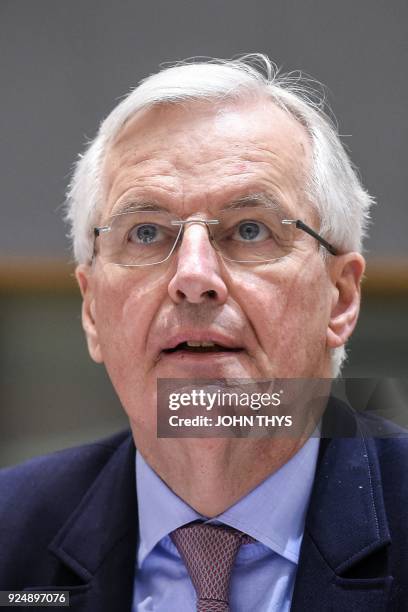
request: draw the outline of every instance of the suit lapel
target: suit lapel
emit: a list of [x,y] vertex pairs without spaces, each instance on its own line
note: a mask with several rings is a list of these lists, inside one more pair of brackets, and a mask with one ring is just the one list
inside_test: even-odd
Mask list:
[[373,612],[386,610],[392,579],[387,570],[387,549],[390,539],[382,495],[382,486],[374,439],[365,438],[357,432],[353,438],[322,439],[315,481],[307,516],[292,604],[291,612],[303,612],[311,610],[352,611],[369,610]]
[[115,609],[123,611],[131,609],[135,563],[137,528],[137,511],[135,477],[135,449],[131,435],[115,452],[81,502],[50,544],[49,549],[63,564],[65,571],[62,575],[67,575],[67,571],[76,578],[74,587],[70,588],[70,584],[55,584],[60,591],[65,587],[71,591],[71,609],[76,612],[94,610],[110,612]]

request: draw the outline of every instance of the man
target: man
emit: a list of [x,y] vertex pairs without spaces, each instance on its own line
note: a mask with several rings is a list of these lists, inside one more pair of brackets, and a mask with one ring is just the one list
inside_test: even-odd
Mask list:
[[346,343],[357,322],[364,262],[361,251],[371,201],[358,180],[330,122],[294,80],[276,75],[267,57],[257,56],[235,61],[177,65],[147,79],[113,110],[76,168],[68,199],[68,214],[77,262],[76,275],[83,298],[82,319],[91,358],[104,364],[129,419],[131,432],[33,461],[2,473],[0,588],[42,592],[70,590],[70,605],[74,611],[219,610],[404,610],[408,605],[406,529],[398,526],[407,498],[406,463],[408,449],[405,439],[370,439],[359,433],[353,438],[320,440],[304,430],[298,436],[248,437],[157,437],[157,381],[161,379],[327,379],[338,375]]

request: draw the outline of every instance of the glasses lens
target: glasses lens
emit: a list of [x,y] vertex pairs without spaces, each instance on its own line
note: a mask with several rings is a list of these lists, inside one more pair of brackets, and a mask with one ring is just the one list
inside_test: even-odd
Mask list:
[[292,250],[294,239],[294,229],[292,225],[282,224],[283,217],[273,210],[260,207],[246,207],[222,211],[217,215],[221,223],[212,229],[214,241],[224,257],[230,260],[240,262],[256,262],[269,261],[280,258],[288,254]]
[[174,218],[166,213],[155,211],[139,211],[115,215],[110,222],[111,230],[101,234],[101,254],[103,258],[112,263],[124,265],[149,265],[162,262],[169,256],[175,244],[180,230],[178,226],[171,223]]

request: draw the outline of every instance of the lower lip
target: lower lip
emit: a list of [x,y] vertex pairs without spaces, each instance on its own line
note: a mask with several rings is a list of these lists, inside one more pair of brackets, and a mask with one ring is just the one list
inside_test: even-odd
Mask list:
[[211,361],[221,359],[227,359],[236,358],[242,355],[244,350],[230,351],[196,352],[185,350],[179,350],[172,353],[161,353],[161,358],[179,361],[199,362],[206,361]]

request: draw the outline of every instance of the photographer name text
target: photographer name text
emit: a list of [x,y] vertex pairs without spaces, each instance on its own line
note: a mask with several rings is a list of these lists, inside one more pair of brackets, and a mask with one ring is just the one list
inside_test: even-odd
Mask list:
[[215,419],[208,416],[198,415],[192,418],[180,417],[176,415],[172,415],[169,419],[169,425],[173,427],[236,427],[292,427],[292,416],[288,415],[283,416],[273,415],[236,415],[232,416],[228,415],[220,415]]

